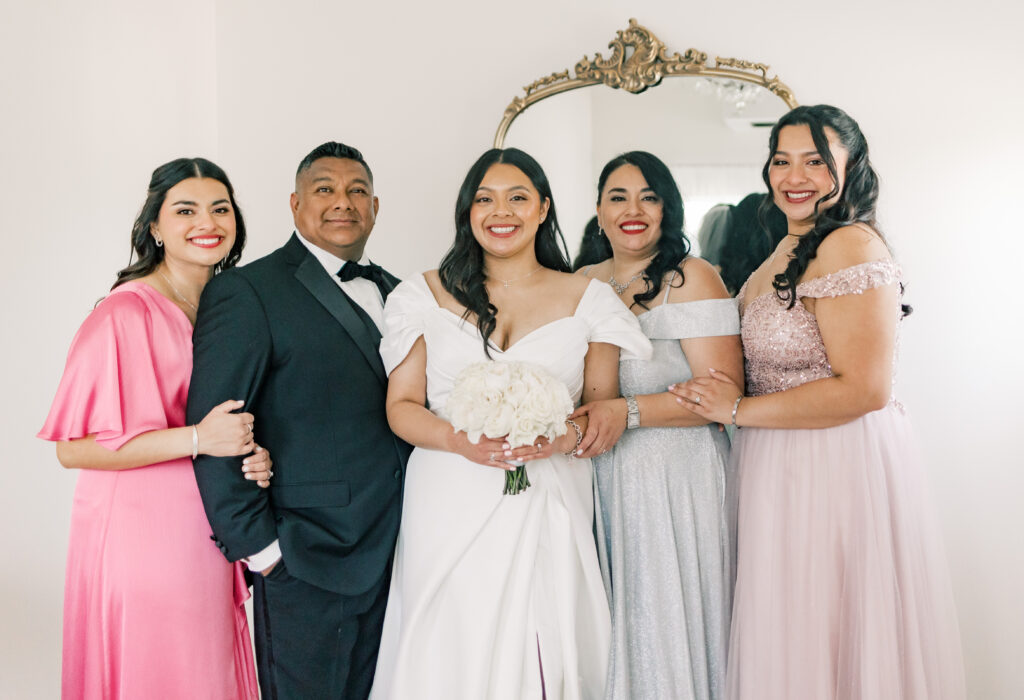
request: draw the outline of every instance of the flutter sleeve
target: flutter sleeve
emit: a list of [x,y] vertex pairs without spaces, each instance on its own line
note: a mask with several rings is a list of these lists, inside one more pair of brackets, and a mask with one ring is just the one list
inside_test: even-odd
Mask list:
[[93,310],[75,336],[68,354],[65,369],[49,414],[38,437],[53,441],[68,440],[94,435],[97,443],[110,450],[116,450],[133,438],[145,432],[169,427],[161,398],[160,383],[156,373],[150,312],[144,300],[137,294],[126,291],[111,294]]
[[577,315],[585,320],[590,329],[589,342],[601,342],[617,345],[621,349],[620,360],[646,360],[652,356],[652,346],[649,340],[644,334],[636,317],[615,294],[609,285],[593,279],[581,300]]
[[436,308],[436,303],[423,277],[419,276],[401,283],[388,295],[384,310],[384,328],[379,350],[385,369],[388,375],[405,359],[417,339],[424,334],[426,317]]
[[852,294],[860,294],[873,288],[885,286],[899,281],[902,272],[896,262],[891,260],[880,260],[859,264],[800,283],[797,288],[797,297],[825,298],[842,296]]

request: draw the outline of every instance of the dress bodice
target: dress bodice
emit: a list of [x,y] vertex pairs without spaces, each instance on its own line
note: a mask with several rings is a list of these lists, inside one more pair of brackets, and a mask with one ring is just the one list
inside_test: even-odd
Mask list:
[[706,299],[679,303],[663,303],[637,316],[644,334],[652,341],[653,355],[649,360],[635,360],[623,359],[620,363],[620,391],[624,394],[649,394],[662,392],[668,384],[692,379],[692,371],[678,341],[685,339],[712,336],[735,335],[740,332],[735,299]]
[[[826,298],[863,293],[868,290],[898,282],[901,270],[893,260],[880,260],[860,264],[799,283],[796,288],[797,300],[792,309],[772,291],[749,300],[745,299],[746,283],[737,297],[740,307],[742,340],[745,363],[746,389],[748,394],[754,396],[786,390],[808,382],[832,376],[832,371],[815,316],[801,303],[803,298]],[[901,311],[898,302],[892,313],[899,315]]]
[[[579,403],[583,385],[583,360],[591,342],[605,342],[620,346],[623,359],[650,357],[651,346],[640,330],[638,321],[606,284],[595,280],[590,282],[573,315],[554,320],[534,330],[503,351],[491,344],[490,349],[491,360],[525,362],[539,365],[566,384],[575,403]],[[388,374],[402,362],[417,339],[423,335],[427,348],[427,405],[436,414],[441,415],[455,380],[460,371],[470,364],[487,360],[476,324],[438,305],[424,277],[420,275],[400,284],[388,297],[385,309],[385,329],[380,350]]]

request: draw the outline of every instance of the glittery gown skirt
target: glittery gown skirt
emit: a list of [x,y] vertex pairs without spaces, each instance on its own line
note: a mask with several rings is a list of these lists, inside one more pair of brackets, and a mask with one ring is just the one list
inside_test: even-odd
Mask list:
[[[729,440],[715,425],[683,428],[641,428],[625,432],[612,451],[594,459],[600,516],[598,526],[601,563],[612,606],[612,648],[606,697],[610,700],[702,700],[722,698],[730,617],[733,562],[732,538],[734,511],[727,496]],[[663,304],[639,316],[642,328],[653,344],[651,360],[624,360],[620,365],[620,390],[627,394],[661,393],[669,383],[687,381],[693,375],[680,346],[680,339],[739,333],[738,316],[732,299]]]

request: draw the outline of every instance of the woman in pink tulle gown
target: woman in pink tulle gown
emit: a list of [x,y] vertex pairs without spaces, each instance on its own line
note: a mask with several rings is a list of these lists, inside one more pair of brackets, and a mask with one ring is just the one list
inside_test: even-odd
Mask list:
[[922,465],[916,456],[904,409],[892,394],[899,322],[910,310],[901,304],[901,273],[875,223],[878,182],[869,162],[866,142],[856,122],[838,108],[821,105],[797,108],[782,118],[772,131],[764,179],[788,221],[789,233],[740,290],[741,331],[746,363],[747,398],[721,371],[673,389],[687,406],[713,420],[742,426],[732,448],[738,472],[738,565],[726,685],[728,698],[775,700],[963,698],[965,694],[961,650],[947,567]]
[[39,437],[57,442],[57,457],[64,467],[81,469],[74,496],[65,588],[62,693],[63,698],[229,700],[258,698],[244,603],[248,593],[240,565],[229,563],[213,544],[190,460],[195,454],[234,455],[250,453],[247,476],[265,487],[270,476],[270,456],[253,442],[251,414],[235,413],[241,402],[228,402],[216,408],[196,426],[185,426],[184,417],[192,363],[191,333],[200,292],[215,270],[236,264],[245,241],[244,226],[225,173],[213,163],[199,158],[175,160],[154,170],[145,203],[131,234],[138,261],[120,272],[111,293],[89,314],[73,341],[53,406]]

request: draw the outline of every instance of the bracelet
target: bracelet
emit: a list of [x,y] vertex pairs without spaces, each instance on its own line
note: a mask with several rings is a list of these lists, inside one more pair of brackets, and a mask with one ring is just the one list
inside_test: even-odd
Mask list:
[[638,403],[634,395],[623,395],[627,406],[627,418],[626,429],[628,430],[635,429],[640,427],[640,415]]
[[739,427],[736,422],[737,418],[737,411],[743,397],[741,394],[736,400],[733,407],[731,417],[731,425]]
[[565,424],[574,428],[576,435],[576,441],[574,447],[568,451],[564,453],[567,456],[574,456],[582,442],[583,437],[583,433],[578,423],[570,419],[566,419]]
[[193,424],[192,429],[192,456],[193,460],[197,458],[198,454],[199,446],[199,436],[197,426]]

